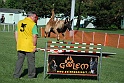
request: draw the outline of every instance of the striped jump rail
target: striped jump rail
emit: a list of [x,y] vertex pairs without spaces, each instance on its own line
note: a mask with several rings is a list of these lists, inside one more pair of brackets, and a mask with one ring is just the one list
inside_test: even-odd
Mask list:
[[54,44],[58,43],[63,44],[76,44],[89,45],[101,45],[101,44],[89,43],[76,42],[67,42],[59,41],[61,42],[57,41],[49,41],[46,43],[50,43]]
[[[69,52],[75,52],[90,53],[100,53],[101,48],[101,44],[87,43],[73,42],[65,42],[59,41],[61,42],[57,41],[47,41],[49,42],[45,42],[47,43],[46,48],[47,49],[38,48],[38,50],[46,51],[49,52],[54,53]],[[76,46],[77,45],[79,46]]]

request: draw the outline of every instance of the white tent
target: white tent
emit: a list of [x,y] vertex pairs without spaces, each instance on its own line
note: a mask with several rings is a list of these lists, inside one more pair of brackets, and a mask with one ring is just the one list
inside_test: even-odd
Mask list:
[[88,28],[95,28],[95,26],[91,23],[90,23],[85,27]]

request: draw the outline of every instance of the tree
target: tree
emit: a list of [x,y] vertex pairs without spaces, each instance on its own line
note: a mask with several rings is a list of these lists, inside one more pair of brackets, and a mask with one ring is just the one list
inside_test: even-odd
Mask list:
[[121,13],[124,11],[123,7],[123,3],[124,1],[120,0],[95,0],[93,5],[91,6],[89,6],[88,11],[89,9],[88,15],[94,16],[96,17],[96,21],[94,23],[97,27],[99,29],[107,29],[120,28],[120,19],[123,14]]
[[77,25],[77,31],[80,27],[80,23],[81,17],[81,13],[80,9],[81,3],[82,0],[79,0],[78,11],[78,17],[76,27]]
[[5,4],[6,2],[6,7],[9,8],[16,8],[16,0],[6,0]]
[[87,9],[86,6],[87,5],[91,5],[92,4],[92,0],[79,0],[77,1],[78,5],[77,3],[78,7],[77,9],[78,11],[77,10],[78,14],[77,12],[78,17],[77,22],[76,27],[77,25],[77,31],[80,27],[80,25],[81,15],[85,16],[87,15],[85,15],[86,13],[85,9]]
[[0,8],[2,8],[6,5],[5,4],[3,0],[0,0]]
[[[81,16],[87,17],[88,16],[95,16],[96,18],[95,22],[94,20],[94,25],[98,27],[97,28],[109,29],[112,28],[120,28],[120,20],[122,15],[124,15],[124,0],[76,0],[75,11],[75,16],[78,16],[78,20],[77,25],[78,29],[80,28],[80,24]],[[38,16],[43,17],[51,16],[51,11],[54,7],[55,10],[55,13],[64,13],[66,17],[67,16],[70,16],[71,6],[71,0],[6,0],[5,5],[4,4],[3,0],[0,0],[0,7],[12,8],[21,9],[25,10],[26,12],[29,11],[36,11],[38,15]]]
[[80,21],[81,17],[79,16],[94,16],[96,17],[96,21],[94,21],[94,25],[97,26],[98,29],[102,28],[103,29],[107,29],[120,28],[120,23],[121,19],[120,21],[122,15],[124,15],[124,1],[122,0],[77,0],[76,5],[77,5],[76,10],[76,15],[78,15],[77,29],[81,28],[80,27]]

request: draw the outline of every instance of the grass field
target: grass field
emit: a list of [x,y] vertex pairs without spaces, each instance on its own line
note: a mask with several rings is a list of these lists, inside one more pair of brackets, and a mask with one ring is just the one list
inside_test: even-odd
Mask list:
[[[110,55],[112,56],[106,58],[102,58],[102,68],[100,81],[92,79],[84,78],[79,78],[75,76],[75,78],[73,78],[66,76],[60,76],[53,78],[53,77],[51,78],[47,77],[44,81],[43,78],[43,74],[44,56],[44,52],[39,51],[39,52],[36,53],[36,62],[37,78],[35,79],[29,79],[27,75],[27,62],[26,58],[23,67],[23,77],[20,79],[14,79],[13,76],[13,72],[15,67],[16,59],[17,61],[16,48],[16,43],[14,37],[14,32],[0,32],[0,64],[0,83],[124,83],[124,49],[119,49],[111,47],[103,47],[103,51],[106,52],[114,52],[118,54],[114,55]],[[38,38],[38,47],[45,47],[45,41],[50,40],[55,40],[57,39],[45,38]]]

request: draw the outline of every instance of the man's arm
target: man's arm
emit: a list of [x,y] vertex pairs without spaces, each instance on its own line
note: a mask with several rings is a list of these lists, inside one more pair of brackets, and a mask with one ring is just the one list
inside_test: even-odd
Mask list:
[[32,31],[33,35],[33,41],[34,49],[34,53],[36,51],[37,41],[37,34],[38,34],[37,30],[37,26],[35,24]]
[[33,45],[36,46],[37,44],[37,35],[35,34],[33,34]]
[[17,40],[18,34],[16,30],[15,33],[15,39],[17,43]]

